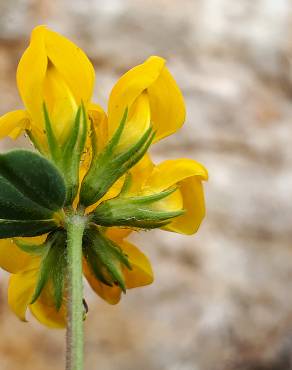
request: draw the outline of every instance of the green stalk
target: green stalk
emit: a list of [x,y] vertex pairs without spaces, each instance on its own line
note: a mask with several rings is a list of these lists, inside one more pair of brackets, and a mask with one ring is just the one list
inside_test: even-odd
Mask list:
[[67,345],[66,368],[68,370],[83,370],[83,351],[84,347],[83,340],[83,298],[82,265],[82,239],[86,222],[86,217],[77,214],[68,216],[66,221],[68,238],[67,241],[68,269],[68,307],[67,330]]

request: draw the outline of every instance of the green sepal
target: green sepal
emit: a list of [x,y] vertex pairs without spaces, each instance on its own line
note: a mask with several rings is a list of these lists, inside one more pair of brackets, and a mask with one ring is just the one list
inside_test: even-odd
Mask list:
[[81,159],[85,146],[87,134],[87,121],[86,112],[83,104],[79,108],[77,112],[74,124],[68,141],[64,148],[62,166],[67,186],[67,195],[66,204],[69,205],[73,202],[77,194],[79,186],[79,168]]
[[51,275],[54,292],[54,297],[56,310],[58,311],[61,307],[63,300],[64,291],[65,283],[65,277],[67,264],[66,251],[65,247],[66,243],[66,235],[63,231],[63,233],[59,235],[58,243],[56,245],[56,255],[55,262],[52,268]]
[[65,179],[67,192],[66,205],[71,205],[76,196],[79,186],[79,166],[85,145],[87,134],[87,118],[85,109],[83,104],[78,108],[72,128],[67,140],[64,144],[58,142],[57,138],[55,136],[48,112],[45,103],[43,106],[46,126],[46,132],[50,156],[53,161],[63,174]]
[[46,244],[34,244],[23,242],[23,241],[18,239],[14,239],[14,243],[24,252],[34,256],[43,256],[46,252],[47,254],[47,249]]
[[91,226],[86,232],[84,238],[85,256],[95,276],[103,283],[110,286],[114,284],[118,285],[124,293],[126,291],[126,287],[123,272],[123,268],[132,269],[131,265],[126,255],[119,246],[99,231],[97,227]]
[[48,111],[45,103],[43,103],[43,108],[45,124],[46,134],[46,139],[47,137],[49,151],[52,159],[56,164],[58,163],[61,156],[61,149],[58,142],[53,130]]
[[35,236],[47,232],[56,228],[56,223],[53,215],[63,207],[66,196],[66,190],[63,178],[56,167],[49,161],[39,154],[26,150],[18,149],[0,155],[0,238],[20,236]]
[[80,193],[80,203],[86,207],[94,203],[103,197],[111,186],[143,157],[147,151],[153,140],[155,135],[151,127],[146,131],[137,142],[122,152],[116,151],[127,119],[127,109],[126,109],[119,126],[110,141],[101,153],[95,152],[91,164],[90,168],[83,181]]
[[59,310],[62,304],[63,299],[64,283],[64,278],[66,263],[66,252],[65,248],[66,242],[66,235],[63,230],[59,230],[55,232],[50,234],[49,234],[46,241],[42,247],[45,251],[42,254],[38,277],[33,296],[30,304],[33,304],[39,297],[47,283],[50,281],[52,285],[53,291],[54,300],[56,309]]
[[163,211],[153,207],[153,204],[165,198],[178,189],[176,188],[172,188],[159,193],[143,196],[128,197],[124,196],[125,190],[122,189],[120,196],[107,201],[102,202],[94,211],[91,216],[93,221],[99,225],[108,227],[113,226],[121,226],[134,227],[146,229],[158,228],[166,225],[174,218],[183,214],[185,210],[171,211]]
[[88,241],[84,243],[83,250],[83,254],[92,272],[97,279],[104,284],[108,286],[112,286],[113,285],[110,277],[93,249],[92,250],[91,242]]

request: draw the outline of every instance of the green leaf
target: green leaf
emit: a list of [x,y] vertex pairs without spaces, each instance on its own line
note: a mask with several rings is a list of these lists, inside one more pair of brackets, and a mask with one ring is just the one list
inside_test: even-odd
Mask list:
[[56,211],[62,208],[66,195],[64,180],[55,166],[45,158],[36,153],[27,150],[17,149],[4,154],[0,154],[0,176],[8,181],[20,192],[26,197],[33,201],[38,205],[53,211]]
[[31,237],[41,235],[54,230],[57,226],[54,220],[32,220],[28,221],[18,220],[6,220],[0,219],[0,239],[14,237]]
[[55,166],[45,158],[33,152],[19,149],[21,150],[14,150],[4,154],[0,154],[0,238],[20,236],[36,236],[54,229],[57,226],[54,220],[54,213],[60,210],[63,206],[66,195],[64,180]]

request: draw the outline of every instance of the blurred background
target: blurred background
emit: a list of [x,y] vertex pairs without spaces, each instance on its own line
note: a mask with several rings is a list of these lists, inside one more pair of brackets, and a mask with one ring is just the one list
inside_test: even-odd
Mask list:
[[[291,198],[292,180],[292,70],[292,0],[89,0],[0,0],[0,114],[22,106],[16,89],[15,74],[18,61],[28,42],[30,31],[35,25],[44,23],[75,41],[89,56],[96,69],[96,100],[105,107],[110,90],[120,75],[152,54],[166,57],[169,68],[183,91],[187,105],[188,117],[185,125],[179,133],[156,145],[152,152],[156,162],[165,158],[190,157],[203,163],[209,170],[210,180],[206,186],[207,217],[197,235],[189,237],[159,231],[138,234],[133,239],[152,260],[156,278],[152,286],[130,291],[118,306],[109,306],[87,289],[89,313],[86,323],[86,370],[292,370],[292,202]],[[1,272],[0,297],[0,370],[64,369],[64,331],[48,331],[32,319],[29,324],[19,322],[6,305],[7,276]],[[15,145],[11,140],[0,142],[1,152]],[[16,144],[23,147],[26,141],[20,140]]]

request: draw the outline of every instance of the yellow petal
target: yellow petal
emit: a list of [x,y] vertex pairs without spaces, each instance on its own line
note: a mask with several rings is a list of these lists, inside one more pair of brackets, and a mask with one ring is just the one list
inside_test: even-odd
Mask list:
[[74,119],[78,110],[78,106],[74,97],[66,82],[56,67],[49,61],[48,64],[45,78],[43,82],[43,100],[45,101],[53,128],[56,136],[59,142],[64,142],[68,136],[72,127]]
[[140,193],[146,181],[152,172],[153,171],[154,165],[151,160],[149,154],[145,154],[143,158],[133,167],[131,168],[130,172],[132,179],[131,177],[131,182],[129,190],[127,191],[127,195],[132,195],[130,194],[136,195]]
[[29,117],[26,111],[22,110],[17,110],[8,113],[0,117],[0,139],[4,138],[4,137],[8,136],[13,139],[16,139],[22,132],[24,130],[29,127],[30,123]]
[[67,320],[66,319],[67,311],[66,306],[66,302],[64,301],[59,311],[56,310],[54,302],[52,293],[47,284],[42,292],[40,296],[35,303],[29,306],[30,310],[35,318],[41,323],[46,326],[50,328],[65,328]]
[[117,227],[111,227],[106,229],[106,236],[110,239],[118,243],[123,239],[130,235],[133,230],[128,228],[128,229]]
[[[0,267],[7,271],[11,273],[17,273],[27,269],[27,266],[31,264],[34,259],[34,257],[24,252],[14,243],[13,239],[0,239]],[[39,244],[44,241],[45,237],[41,236],[42,237],[26,238],[19,238],[24,242],[35,244]]]
[[89,104],[88,107],[88,113],[91,123],[91,130],[93,130],[96,138],[97,142],[95,142],[96,148],[98,152],[101,152],[105,146],[108,140],[108,127],[107,116],[102,107],[96,104]]
[[17,74],[17,82],[21,97],[32,119],[31,127],[34,136],[40,145],[44,146],[45,139],[42,131],[44,127],[43,106],[44,100],[48,106],[49,113],[55,133],[61,143],[65,141],[68,133],[73,123],[78,106],[82,100],[86,106],[92,95],[94,83],[94,71],[90,62],[86,56],[79,48],[66,38],[50,30],[44,26],[38,26],[32,32],[30,44],[24,53],[19,63]]
[[108,108],[109,122],[109,134],[111,137],[118,126],[126,108],[130,109],[132,105],[142,92],[157,80],[165,63],[164,59],[157,57],[151,57],[142,64],[139,65],[130,70],[120,78],[113,88],[110,95]]
[[26,311],[28,306],[31,301],[35,288],[36,281],[38,272],[38,268],[34,268],[17,274],[12,274],[9,281],[8,294],[8,301],[9,305],[12,310],[22,321],[26,321]]
[[203,189],[201,184],[202,180],[207,180],[208,176],[206,169],[202,165],[195,161],[190,159],[178,159],[165,161],[154,168],[145,185],[144,190],[147,193],[157,193],[176,185],[179,187],[179,190],[163,200],[156,203],[155,206],[167,210],[184,209],[186,213],[174,219],[165,229],[186,234],[192,234],[196,232],[201,222],[205,215],[205,210]]
[[28,306],[34,316],[43,324],[52,328],[62,328],[66,326],[66,305],[64,302],[59,311],[56,311],[52,290],[49,284],[45,286],[40,296],[34,304],[30,305],[35,289],[36,284],[38,277],[41,258],[39,257],[32,257],[30,264],[27,266],[27,270],[11,275],[9,282],[8,293],[8,302],[12,310],[22,321],[26,321],[26,313]]
[[121,289],[117,286],[110,287],[102,283],[95,277],[90,268],[85,260],[84,259],[83,266],[83,271],[86,278],[92,289],[103,299],[109,303],[113,305],[118,303],[120,301],[121,295]]
[[52,63],[64,79],[72,92],[78,105],[82,102],[86,105],[90,100],[92,96],[95,80],[95,74],[93,66],[84,52],[72,42],[63,36],[43,26],[40,26],[35,29],[36,32],[45,32],[45,43],[48,57]]
[[91,212],[102,202],[115,197],[119,194],[122,188],[125,178],[123,175],[122,177],[117,180],[107,192],[104,196],[95,203],[86,208],[86,214],[90,213]]
[[150,127],[151,119],[149,101],[147,94],[144,92],[138,96],[129,109],[127,122],[126,124],[118,145],[117,144],[116,151],[119,152],[125,150],[138,141],[141,137],[147,130]]
[[180,191],[182,195],[183,199],[183,207],[186,211],[184,215],[181,216],[174,219],[165,229],[175,232],[190,235],[195,233],[198,229],[201,223],[205,216],[205,205],[203,188],[202,183],[199,179],[194,176],[181,181],[180,184]]
[[146,256],[135,246],[127,241],[123,241],[119,243],[119,244],[122,249],[124,253],[128,255],[129,261],[132,267],[132,271],[124,267],[123,273],[125,278],[126,286],[129,289],[147,285],[151,284],[153,281],[153,273],[152,268],[150,262]]
[[[149,105],[151,122],[156,133],[154,141],[158,141],[164,137],[171,134],[179,129],[182,125],[185,119],[185,106],[183,97],[175,81],[165,66],[165,60],[156,56],[152,56],[143,63],[135,67],[122,76],[115,85],[110,96],[108,109],[109,119],[109,133],[111,137],[117,127],[127,106],[130,112],[132,106],[137,103],[139,97],[144,94],[147,99],[147,104]],[[137,118],[133,122],[135,132],[135,136],[141,136],[145,127],[145,120],[144,115],[140,118],[140,122]]]
[[158,192],[168,188],[181,181],[191,176],[195,176],[202,180],[207,180],[208,178],[207,170],[199,163],[191,159],[175,159],[173,160],[167,160],[163,162],[156,166],[149,177],[145,186],[151,188],[152,191]]
[[35,125],[42,125],[43,119],[43,115],[42,106],[44,98],[43,93],[43,82],[46,74],[48,62],[46,49],[45,46],[45,27],[38,27],[33,30],[29,47],[25,51],[20,60],[17,71],[17,82],[19,91],[24,104],[30,115]]
[[174,79],[166,67],[164,67],[161,72],[158,79],[150,86],[148,88],[147,92],[149,97],[149,101],[151,109],[151,121],[156,132],[156,135],[153,142],[155,142],[177,131],[183,124],[185,120],[185,105],[183,96]]

